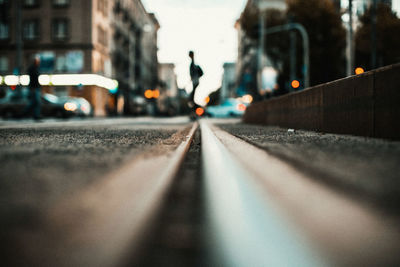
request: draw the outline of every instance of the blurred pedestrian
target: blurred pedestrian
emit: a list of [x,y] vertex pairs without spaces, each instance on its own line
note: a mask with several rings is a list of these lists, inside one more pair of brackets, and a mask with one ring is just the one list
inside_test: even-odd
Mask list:
[[33,115],[33,118],[37,121],[41,119],[41,87],[39,81],[39,76],[40,74],[39,69],[40,63],[40,59],[39,57],[35,57],[32,63],[28,69],[28,73],[30,81],[29,84],[29,102],[24,112],[24,115]]
[[193,89],[189,97],[189,103],[193,109],[196,109],[197,106],[194,101],[195,92],[197,87],[198,87],[200,79],[203,75],[203,72],[200,66],[196,65],[194,59],[194,53],[193,51],[189,51],[189,57],[191,58],[190,71],[191,80],[192,80]]

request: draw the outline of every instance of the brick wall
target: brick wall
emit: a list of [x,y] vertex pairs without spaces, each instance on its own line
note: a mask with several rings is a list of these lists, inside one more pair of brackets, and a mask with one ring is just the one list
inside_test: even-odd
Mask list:
[[298,92],[253,104],[247,110],[243,118],[244,123],[272,125],[290,128],[301,129],[325,132],[393,139],[400,140],[400,64],[395,64],[359,75],[346,78],[320,85]]

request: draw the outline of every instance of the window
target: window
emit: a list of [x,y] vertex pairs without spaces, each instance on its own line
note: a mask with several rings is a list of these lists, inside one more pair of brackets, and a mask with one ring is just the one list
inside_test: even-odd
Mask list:
[[58,7],[64,7],[69,6],[70,2],[70,0],[53,0],[53,6]]
[[102,12],[104,4],[104,0],[98,0],[97,5],[98,5],[97,8],[98,6],[98,11],[101,12]]
[[25,7],[38,7],[39,5],[39,0],[23,0],[23,3]]
[[54,19],[53,22],[53,38],[57,40],[64,40],[68,38],[69,36],[69,24],[67,19]]
[[9,38],[9,27],[8,23],[6,23],[0,22],[0,40],[5,40]]
[[103,14],[103,15],[107,17],[108,13],[108,0],[98,0],[97,5],[97,10]]
[[9,62],[8,61],[8,57],[6,56],[0,56],[0,72],[7,72],[8,70],[8,66]]
[[56,71],[61,72],[65,72],[67,69],[66,60],[66,56],[62,55],[58,56],[57,55],[56,61],[56,65],[55,67]]
[[24,39],[29,40],[34,40],[38,38],[39,36],[39,21],[37,20],[28,20],[30,21],[25,21],[23,25],[23,35]]
[[103,45],[106,46],[108,45],[108,40],[107,31],[106,31],[100,27],[98,27],[98,42]]
[[108,0],[104,0],[103,9],[103,15],[107,17],[108,13]]
[[8,0],[0,0],[0,23],[7,23],[10,19],[11,12],[10,8],[10,4]]

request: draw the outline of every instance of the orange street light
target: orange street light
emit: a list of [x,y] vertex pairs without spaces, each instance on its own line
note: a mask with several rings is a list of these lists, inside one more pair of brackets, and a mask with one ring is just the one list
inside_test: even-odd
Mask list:
[[208,95],[205,99],[205,102],[208,104],[210,101],[210,97]]
[[204,109],[200,107],[198,107],[195,112],[197,112],[195,113],[199,116],[202,116],[204,113]]
[[144,94],[145,98],[149,99],[153,98],[153,91],[149,89],[147,90],[146,90]]
[[361,67],[357,67],[355,70],[355,74],[358,75],[364,73],[364,69]]
[[157,88],[156,90],[153,90],[153,98],[157,98],[156,99],[160,96],[160,92]]
[[297,80],[293,80],[291,83],[291,86],[295,89],[299,88],[300,84],[301,83]]

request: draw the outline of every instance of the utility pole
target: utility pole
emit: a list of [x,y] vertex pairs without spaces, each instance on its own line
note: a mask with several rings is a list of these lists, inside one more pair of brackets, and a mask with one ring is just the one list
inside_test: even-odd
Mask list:
[[264,65],[264,59],[263,61],[264,55],[264,49],[265,27],[265,17],[264,13],[260,8],[259,10],[260,14],[259,18],[260,30],[258,54],[258,76],[258,85],[259,83],[258,89],[261,90],[262,88],[262,72]]
[[[291,31],[290,32],[290,81],[297,79],[296,75],[297,55],[296,56],[297,41],[296,34],[293,30]],[[293,23],[293,19],[291,15],[289,21],[291,23]],[[292,90],[293,88],[289,89]]]
[[347,76],[351,76],[353,74],[354,66],[354,51],[353,32],[353,9],[352,0],[349,0],[348,6],[349,22],[348,26],[349,28],[347,32],[347,68],[346,70]]
[[377,0],[373,0],[371,11],[371,69],[375,69],[376,68],[377,48]]
[[22,45],[23,47],[22,38],[22,25],[21,4],[21,0],[15,0],[15,16],[16,20],[15,21],[16,25],[15,29],[16,51],[17,49],[16,58],[16,70],[15,68],[16,75],[20,75],[21,74],[22,64]]

